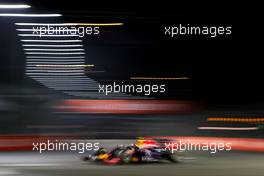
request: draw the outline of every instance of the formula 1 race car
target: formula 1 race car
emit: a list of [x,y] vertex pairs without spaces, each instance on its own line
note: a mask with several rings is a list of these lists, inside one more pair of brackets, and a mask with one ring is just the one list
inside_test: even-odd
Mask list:
[[139,140],[134,144],[129,146],[119,146],[108,152],[105,148],[101,148],[94,153],[93,155],[88,155],[90,156],[83,157],[83,161],[88,161],[90,160],[102,163],[109,164],[119,164],[140,163],[154,163],[166,161],[169,161],[174,163],[181,162],[181,160],[177,152],[166,149],[164,145],[164,140],[161,140],[163,141],[157,139],[153,140],[141,140],[143,139]]

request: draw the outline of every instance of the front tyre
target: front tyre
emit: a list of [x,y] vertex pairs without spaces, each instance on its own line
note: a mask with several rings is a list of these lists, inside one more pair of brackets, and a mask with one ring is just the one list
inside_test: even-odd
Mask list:
[[176,154],[171,154],[168,156],[168,160],[171,162],[175,163],[179,163],[183,162],[181,158],[181,157]]
[[123,164],[127,164],[131,163],[132,155],[124,153],[121,157],[121,163]]

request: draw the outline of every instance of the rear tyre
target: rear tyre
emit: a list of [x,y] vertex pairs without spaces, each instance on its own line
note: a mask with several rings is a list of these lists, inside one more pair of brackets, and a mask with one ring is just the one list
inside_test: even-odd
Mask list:
[[91,160],[91,156],[89,155],[90,156],[85,156],[81,158],[83,160],[81,161],[85,161],[83,162]]

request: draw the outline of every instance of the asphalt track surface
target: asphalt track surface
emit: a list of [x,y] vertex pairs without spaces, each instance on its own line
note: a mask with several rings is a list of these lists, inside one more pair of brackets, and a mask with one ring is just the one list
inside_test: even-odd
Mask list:
[[183,163],[167,163],[137,164],[113,166],[97,164],[92,162],[83,162],[80,155],[71,153],[57,153],[41,154],[28,152],[26,153],[0,153],[0,176],[4,175],[15,176],[68,176],[149,176],[147,175],[156,176],[168,176],[172,175],[191,176],[228,176],[226,175],[235,176],[263,176],[264,170],[264,153],[249,153],[235,152],[217,153],[215,156],[207,153],[189,153],[185,154],[185,158]]

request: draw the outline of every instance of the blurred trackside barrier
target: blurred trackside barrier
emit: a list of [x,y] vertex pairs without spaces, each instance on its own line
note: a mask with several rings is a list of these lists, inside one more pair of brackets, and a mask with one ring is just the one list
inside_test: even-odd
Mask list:
[[164,100],[87,100],[73,99],[64,100],[59,102],[55,107],[55,111],[59,112],[72,113],[76,113],[99,114],[168,114],[187,113],[191,113],[199,111],[203,106],[201,103],[189,101]]
[[[176,140],[180,140],[184,142],[190,142],[210,143],[231,143],[232,149],[232,150],[237,151],[243,151],[260,152],[264,152],[264,139],[242,138],[233,138],[211,137],[197,137],[189,136],[191,137],[173,136],[155,136],[145,138],[162,138]],[[76,137],[67,137],[45,136],[17,136],[19,137],[13,136],[0,136],[0,151],[32,151],[33,147],[33,143],[40,142],[45,142],[48,140],[61,140],[65,141],[70,140],[77,140],[80,138]]]
[[32,151],[33,149],[33,143],[41,142],[45,142],[48,140],[69,140],[73,138],[69,137],[65,137],[47,136],[0,136],[0,151]]
[[230,147],[231,146],[232,147],[231,152],[232,150],[237,151],[245,151],[260,152],[264,152],[264,139],[250,138],[237,138],[217,137],[206,137],[180,136],[150,136],[152,137],[147,137],[145,138],[154,139],[160,139],[164,138],[165,139],[169,139],[183,142],[187,144],[196,143],[200,143],[201,145],[204,143],[208,144],[213,143],[231,143]]

